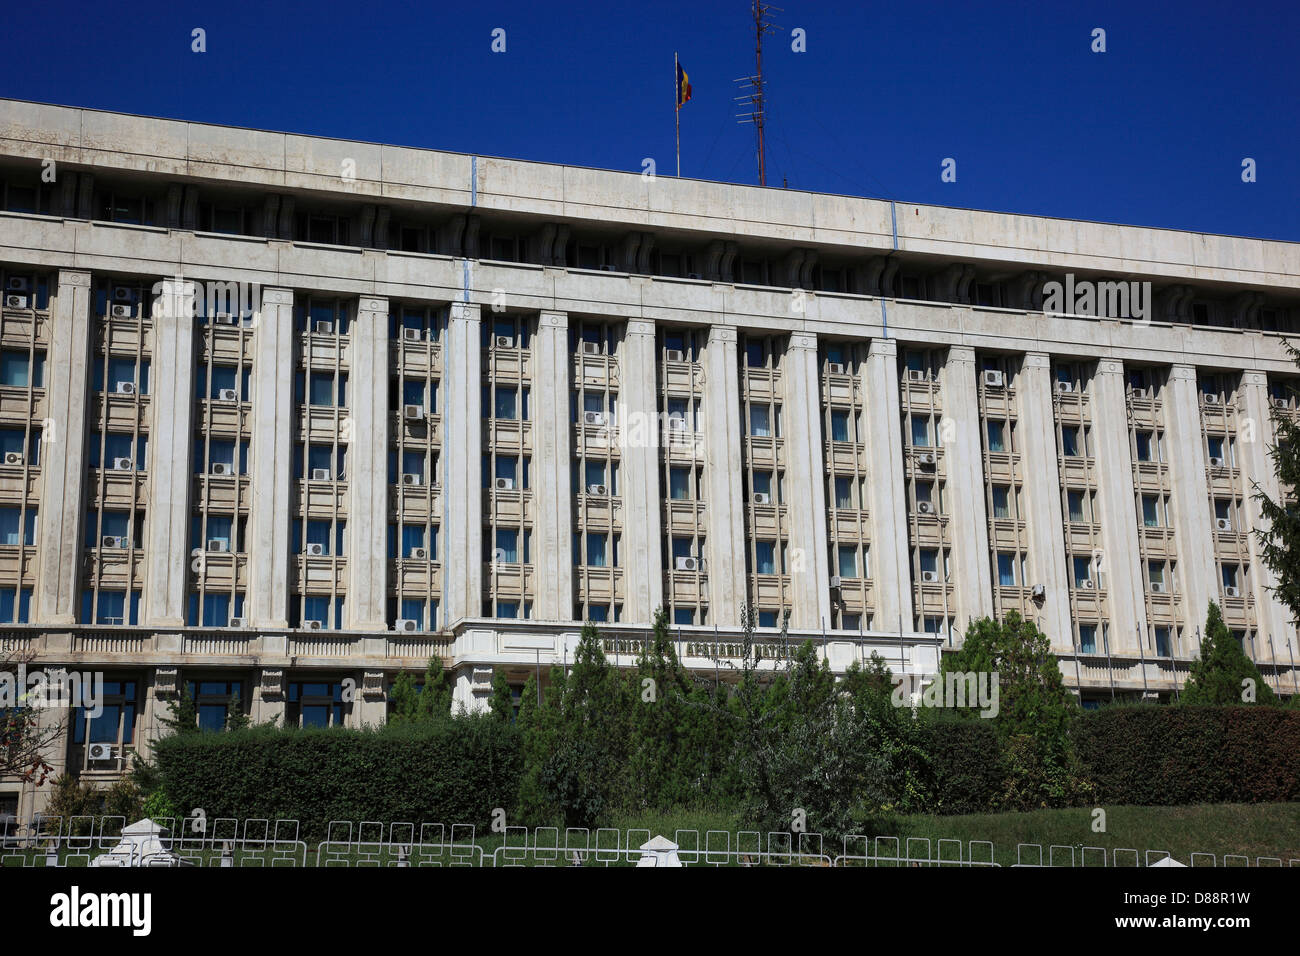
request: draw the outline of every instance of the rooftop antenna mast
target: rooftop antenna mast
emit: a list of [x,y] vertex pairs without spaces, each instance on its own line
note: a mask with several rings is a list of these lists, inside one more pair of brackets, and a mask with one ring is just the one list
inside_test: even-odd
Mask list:
[[756,74],[734,80],[746,94],[734,98],[746,112],[738,113],[738,122],[755,124],[757,136],[757,153],[759,186],[766,186],[764,133],[765,119],[765,82],[763,74],[762,53],[763,36],[781,29],[769,20],[770,13],[784,11],[760,0],[752,0],[751,8],[754,22],[756,45]]

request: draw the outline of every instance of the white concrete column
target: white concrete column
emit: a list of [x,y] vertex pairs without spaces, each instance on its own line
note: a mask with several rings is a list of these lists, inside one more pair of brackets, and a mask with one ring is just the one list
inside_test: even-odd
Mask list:
[[252,704],[250,711],[251,721],[256,724],[272,723],[282,725],[285,717],[287,700],[285,674],[282,669],[271,669],[253,670],[250,675]]
[[1277,441],[1270,411],[1266,373],[1248,370],[1243,375],[1238,393],[1237,464],[1242,474],[1242,485],[1246,492],[1243,509],[1250,555],[1251,572],[1248,586],[1252,588],[1260,634],[1255,649],[1259,658],[1267,659],[1270,652],[1269,636],[1271,635],[1273,660],[1289,667],[1293,656],[1300,661],[1300,649],[1296,643],[1296,633],[1288,611],[1270,590],[1277,585],[1276,575],[1263,563],[1256,533],[1267,526],[1253,492],[1255,485],[1274,502],[1280,499],[1280,486],[1268,449]]
[[708,566],[710,618],[719,627],[739,626],[742,606],[749,602],[745,566],[745,529],[740,420],[740,390],[736,329],[712,325],[705,356],[705,392],[703,400]]
[[657,446],[661,432],[657,410],[657,348],[654,322],[630,319],[622,345],[619,364],[621,414],[620,427],[621,477],[623,505],[624,624],[649,626],[655,613],[663,604],[663,587],[660,472]]
[[533,369],[532,400],[532,491],[534,506],[532,556],[535,572],[534,618],[543,621],[571,621],[574,601],[572,537],[573,531],[571,471],[573,464],[573,427],[570,414],[571,371],[573,359],[568,346],[568,313],[542,311],[532,345]]
[[250,383],[253,429],[250,458],[252,500],[248,525],[249,585],[245,606],[249,624],[254,627],[283,628],[288,624],[292,457],[294,452],[293,419],[294,333],[292,289],[269,288],[262,291],[260,312],[256,313],[253,341],[254,357]]
[[870,519],[872,528],[870,566],[874,599],[876,629],[912,628],[914,610],[907,519],[907,506],[901,425],[900,390],[896,340],[876,338],[871,341],[867,363],[862,372],[862,387],[866,402],[866,444],[873,451],[868,474]]
[[43,425],[41,460],[42,491],[39,518],[39,568],[35,622],[48,625],[70,625],[76,622],[78,611],[78,574],[81,564],[82,532],[86,471],[86,427],[92,324],[91,313],[90,276],[89,272],[60,270],[47,356],[46,402],[48,419]]
[[388,407],[389,366],[388,299],[364,295],[359,302],[356,320],[352,325],[350,351],[351,370],[349,395],[348,462],[348,588],[346,604],[349,628],[374,631],[387,630],[387,569],[388,479],[387,464],[390,423]]
[[947,474],[946,504],[948,509],[953,577],[955,584],[954,608],[956,615],[955,629],[963,635],[970,620],[993,615],[991,558],[984,488],[981,423],[979,410],[974,349],[966,346],[951,346],[941,373],[944,421],[940,428],[943,439],[943,450]]
[[189,573],[190,491],[192,485],[194,382],[194,283],[169,279],[163,281],[153,314],[152,413],[148,519],[145,546],[146,567],[143,624],[147,626],[184,626],[186,622],[186,586]]
[[480,305],[460,302],[451,304],[443,349],[443,416],[443,501],[458,505],[444,508],[444,617],[446,629],[467,618],[480,617],[482,609],[483,556],[482,552],[483,494],[481,483],[481,451],[482,447]]
[[784,414],[785,426],[786,496],[784,500],[788,517],[792,598],[791,627],[805,629],[831,628],[825,461],[817,340],[813,333],[791,333],[782,369],[785,392]]
[[1100,572],[1109,611],[1109,639],[1112,652],[1137,653],[1137,633],[1147,634],[1145,591],[1146,578],[1140,557],[1138,525],[1123,364],[1118,360],[1104,359],[1099,361],[1091,386],[1091,433],[1103,549]]
[[1028,563],[1030,579],[1028,585],[1042,584],[1045,588],[1045,599],[1038,613],[1038,624],[1057,650],[1070,651],[1074,648],[1070,611],[1070,588],[1072,580],[1065,558],[1065,540],[1056,441],[1053,395],[1049,355],[1029,352],[1024,357],[1017,383],[1019,448],[1029,543]]
[[1220,592],[1207,468],[1207,451],[1201,428],[1200,402],[1196,368],[1185,365],[1175,365],[1170,368],[1163,396],[1165,415],[1165,449],[1169,457],[1180,601],[1185,622],[1203,629],[1210,600],[1220,600]]

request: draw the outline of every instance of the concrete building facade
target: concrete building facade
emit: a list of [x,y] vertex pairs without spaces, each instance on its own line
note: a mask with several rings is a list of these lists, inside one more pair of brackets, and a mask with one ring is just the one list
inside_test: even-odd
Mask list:
[[[1300,246],[1288,243],[992,213],[628,174],[222,127],[0,100],[0,646],[37,666],[103,673],[105,710],[95,719],[67,709],[68,737],[52,762],[91,780],[116,780],[133,750],[147,750],[166,702],[187,685],[216,726],[234,694],[254,719],[356,726],[383,722],[390,682],[438,654],[452,673],[458,703],[482,707],[498,668],[515,684],[572,656],[582,621],[597,621],[612,659],[630,665],[662,606],[687,666],[713,672],[734,665],[748,608],[769,658],[810,637],[838,671],[877,652],[899,673],[930,675],[973,617],[1020,612],[1050,636],[1066,682],[1086,700],[1178,692],[1211,600],[1280,693],[1297,689],[1296,631],[1258,555],[1256,485],[1276,497],[1270,415],[1294,411],[1284,334],[1300,330]],[[0,780],[0,812],[38,810],[43,794]],[[1104,301],[1045,302],[1050,282],[1096,289]]]

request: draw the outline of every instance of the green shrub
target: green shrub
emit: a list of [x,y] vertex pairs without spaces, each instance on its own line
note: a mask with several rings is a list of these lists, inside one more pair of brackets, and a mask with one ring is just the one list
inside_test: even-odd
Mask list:
[[1290,801],[1300,800],[1300,713],[1289,709],[1248,706],[1162,706],[1109,707],[1082,715],[1073,732],[1077,751],[1097,789],[1096,800],[1110,803],[1145,805],[1180,805],[1200,803]]
[[182,816],[201,808],[209,820],[221,817],[295,819],[302,823],[301,837],[310,843],[325,839],[328,821],[336,820],[489,825],[494,808],[513,808],[520,770],[519,742],[513,727],[489,715],[474,715],[374,729],[282,729],[261,727],[218,734],[179,735],[159,741],[156,751],[164,792]]

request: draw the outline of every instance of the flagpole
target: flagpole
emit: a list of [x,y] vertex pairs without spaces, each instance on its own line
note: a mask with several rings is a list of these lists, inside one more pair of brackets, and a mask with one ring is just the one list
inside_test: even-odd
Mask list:
[[675,62],[674,75],[675,136],[676,142],[676,176],[680,179],[680,114],[679,65],[678,54],[675,50],[674,58]]

